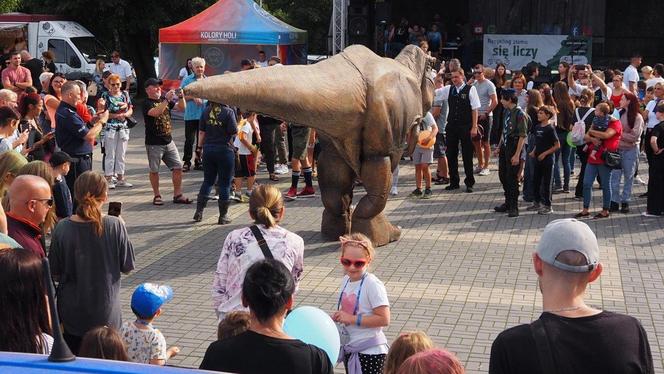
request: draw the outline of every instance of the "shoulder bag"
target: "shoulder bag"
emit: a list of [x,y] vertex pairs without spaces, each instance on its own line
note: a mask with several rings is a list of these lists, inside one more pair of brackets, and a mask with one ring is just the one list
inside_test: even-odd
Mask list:
[[271,252],[260,230],[257,226],[258,225],[253,225],[249,227],[257,241],[259,246],[264,255],[265,259],[274,259],[274,257]]

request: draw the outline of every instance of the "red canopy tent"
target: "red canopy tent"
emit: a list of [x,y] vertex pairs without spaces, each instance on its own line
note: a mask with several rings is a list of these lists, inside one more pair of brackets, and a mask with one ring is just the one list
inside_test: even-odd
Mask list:
[[306,52],[307,32],[289,25],[268,13],[252,0],[220,0],[202,12],[180,23],[159,30],[159,76],[166,81],[178,79],[178,72],[185,64],[188,58],[199,56],[206,60],[206,75],[220,74],[228,70],[239,70],[241,59],[257,59],[259,49],[265,51],[268,57],[274,55],[279,56],[283,64],[306,64]]

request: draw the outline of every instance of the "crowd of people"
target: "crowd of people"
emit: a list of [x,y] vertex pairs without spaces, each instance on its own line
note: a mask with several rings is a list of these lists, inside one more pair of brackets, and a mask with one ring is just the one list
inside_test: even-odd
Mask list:
[[[545,214],[553,213],[552,195],[569,193],[577,155],[581,166],[574,196],[583,200],[583,210],[571,218],[553,221],[546,227],[532,259],[543,296],[543,313],[535,323],[506,330],[495,339],[491,352],[490,373],[536,372],[553,364],[570,372],[652,371],[652,358],[645,330],[635,318],[592,308],[583,302],[586,285],[598,279],[602,271],[597,240],[588,226],[575,218],[588,218],[594,181],[598,179],[602,189],[602,208],[594,217],[600,220],[617,211],[628,213],[641,150],[648,159],[647,216],[664,216],[664,102],[664,64],[642,69],[643,79],[637,74],[642,59],[635,55],[626,71],[595,71],[588,65],[559,64],[559,76],[552,82],[541,82],[535,64],[511,73],[503,64],[491,69],[476,63],[469,79],[457,59],[441,65],[436,75],[434,104],[416,130],[422,133],[411,157],[416,169],[416,188],[410,196],[431,199],[434,182],[449,191],[460,189],[459,150],[463,161],[465,193],[474,193],[477,179],[491,174],[492,155],[496,157],[505,199],[494,211],[519,216],[519,197],[533,204],[527,210]],[[125,157],[131,129],[135,124],[132,100],[126,91],[135,77],[116,51],[108,68],[101,59],[92,82],[69,81],[62,74],[43,71],[37,76],[42,90],[33,87],[32,74],[21,66],[21,53],[11,54],[9,66],[1,72],[4,88],[0,92],[0,263],[2,317],[8,322],[0,325],[0,350],[48,354],[53,341],[40,258],[48,257],[54,282],[58,283],[58,306],[64,338],[73,352],[82,356],[163,365],[180,350],[166,345],[166,337],[153,325],[175,292],[168,286],[144,282],[132,294],[131,307],[135,319],[123,320],[119,295],[122,275],[135,269],[134,249],[122,218],[101,213],[110,189],[133,186],[126,178]],[[232,201],[246,202],[254,225],[230,231],[223,244],[212,284],[212,297],[218,320],[218,340],[211,343],[201,364],[202,369],[238,372],[332,372],[334,364],[322,349],[291,337],[282,327],[304,273],[304,239],[279,225],[285,215],[284,201],[316,195],[313,185],[317,147],[315,130],[183,94],[183,87],[205,78],[205,60],[195,56],[184,66],[180,88],[163,92],[161,79],[149,78],[143,83],[147,96],[143,111],[149,177],[155,206],[164,205],[158,174],[162,161],[172,173],[173,204],[193,204],[182,192],[183,172],[204,171],[193,220],[199,223],[209,200],[217,200],[220,224],[229,224],[228,209]],[[389,295],[383,283],[369,271],[376,255],[369,237],[355,233],[340,237],[339,261],[344,273],[335,310],[327,311],[338,327],[341,342],[339,360],[349,373],[464,373],[463,366],[452,353],[434,346],[424,332],[406,333],[389,346],[384,331],[391,321]],[[291,186],[284,196],[274,185],[254,182],[259,166],[264,163],[271,182],[287,171],[290,159]],[[172,109],[184,110],[185,136],[183,158],[172,137]],[[260,53],[257,61],[243,60],[241,70],[277,65],[280,59]],[[98,142],[102,149],[102,173],[92,170],[92,154]],[[399,194],[395,177],[390,194]],[[299,178],[306,184],[298,193]],[[594,342],[591,354],[586,342]],[[435,174],[428,169],[435,162]]]

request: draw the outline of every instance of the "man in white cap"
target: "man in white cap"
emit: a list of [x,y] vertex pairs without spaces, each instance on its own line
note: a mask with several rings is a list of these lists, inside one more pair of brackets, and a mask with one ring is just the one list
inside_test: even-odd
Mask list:
[[598,279],[602,271],[597,240],[591,229],[583,222],[571,218],[552,221],[546,226],[533,257],[534,269],[538,277],[539,287],[543,297],[543,312],[535,322],[510,328],[499,334],[492,344],[489,374],[508,373],[654,373],[652,356],[646,333],[639,321],[633,317],[592,308],[584,302],[584,294],[588,284]]

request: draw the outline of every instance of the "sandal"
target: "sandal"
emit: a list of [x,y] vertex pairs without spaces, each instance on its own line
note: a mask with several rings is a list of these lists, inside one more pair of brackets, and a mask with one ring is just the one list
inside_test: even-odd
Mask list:
[[604,214],[601,212],[597,214],[592,218],[597,219],[608,218],[610,214],[609,213],[605,214]]
[[577,213],[574,217],[575,218],[580,218],[589,217],[590,215],[590,213],[588,212],[579,212],[581,213]]
[[189,204],[193,203],[193,201],[185,197],[181,194],[173,197],[173,203],[178,204]]
[[182,172],[189,172],[191,168],[191,164],[187,162],[185,162],[182,167]]
[[273,181],[279,181],[279,179],[276,175],[272,174],[269,177],[270,180]]
[[153,205],[161,206],[165,204],[164,203],[162,199],[161,195],[155,195],[153,199]]

